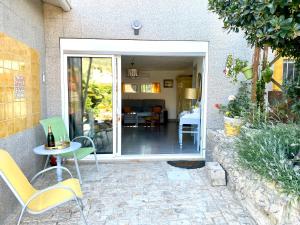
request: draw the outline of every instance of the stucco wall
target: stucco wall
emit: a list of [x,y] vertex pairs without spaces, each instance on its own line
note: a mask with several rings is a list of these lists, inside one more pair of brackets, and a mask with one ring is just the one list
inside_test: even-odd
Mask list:
[[[21,1],[17,0],[0,0],[0,32],[3,32],[12,37],[27,44],[31,47],[37,49],[40,55],[41,63],[40,61],[41,66],[40,71],[44,71],[45,67],[45,51],[44,40],[43,17],[43,12],[42,3],[38,0],[25,0]],[[42,158],[35,156],[32,151],[33,147],[43,142],[43,136],[40,128],[37,127],[32,129],[28,129],[24,131],[8,137],[0,139],[0,148],[9,151],[10,153],[25,173],[27,177],[31,177],[42,167]],[[0,178],[0,225],[5,224],[4,220],[8,214],[17,207],[19,207],[17,201],[11,192]],[[46,110],[45,86],[41,81],[41,91],[42,115],[45,116]]]
[[[228,35],[222,28],[222,21],[218,20],[217,16],[211,13],[207,10],[208,6],[207,0],[172,0],[168,1],[154,0],[143,0],[139,1],[131,0],[104,0],[100,1],[96,0],[87,0],[83,2],[80,0],[72,0],[73,9],[69,12],[64,12],[59,8],[46,4],[44,5],[46,45],[46,63],[48,107],[48,115],[57,115],[61,114],[60,100],[61,96],[60,89],[60,72],[59,37],[72,38],[126,39],[157,40],[200,40],[209,42],[208,101],[208,128],[219,128],[222,123],[222,118],[219,114],[213,107],[213,103],[221,103],[227,100],[227,95],[231,94],[235,89],[224,76],[223,72],[225,60],[228,53],[232,53],[236,56],[246,59],[251,59],[251,51],[247,46],[242,34],[232,34]],[[139,36],[134,36],[130,23],[136,19],[140,20],[143,25]]]

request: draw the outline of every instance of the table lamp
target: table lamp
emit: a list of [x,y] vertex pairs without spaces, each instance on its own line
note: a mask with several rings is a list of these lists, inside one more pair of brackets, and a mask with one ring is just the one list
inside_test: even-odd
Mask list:
[[199,96],[199,88],[185,88],[185,92],[184,95],[185,99],[191,100],[190,101],[190,108],[192,111],[192,105],[193,107],[192,102],[193,100],[197,100]]

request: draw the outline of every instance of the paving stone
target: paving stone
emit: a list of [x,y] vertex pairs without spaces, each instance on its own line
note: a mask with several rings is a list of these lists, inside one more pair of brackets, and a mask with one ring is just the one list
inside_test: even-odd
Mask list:
[[[239,202],[234,197],[226,186],[218,187],[214,187],[210,186],[208,177],[205,168],[190,170],[175,168],[164,162],[135,162],[119,163],[101,163],[99,173],[93,164],[84,163],[80,164],[80,168],[83,179],[82,189],[84,196],[83,202],[84,206],[84,211],[89,225],[221,225],[228,224],[232,225],[245,224],[255,225],[255,222]],[[23,220],[23,225],[83,225],[79,210],[75,203],[67,203],[60,207],[44,214],[34,216],[26,214]],[[55,182],[55,174],[41,178],[35,185],[37,187],[41,186],[45,187]],[[16,225],[16,216],[19,212],[16,210],[8,219],[6,225]],[[66,166],[71,170],[74,175],[76,174],[74,166],[69,163]]]

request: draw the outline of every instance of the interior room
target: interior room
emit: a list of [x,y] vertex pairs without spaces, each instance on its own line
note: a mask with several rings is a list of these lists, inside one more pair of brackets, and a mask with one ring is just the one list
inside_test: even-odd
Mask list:
[[[174,154],[188,154],[199,153],[200,144],[200,112],[199,105],[201,98],[201,83],[202,57],[154,56],[122,56],[122,128],[122,155]],[[197,122],[197,124],[190,123],[180,126],[180,119],[183,116],[189,118],[191,115]],[[181,133],[182,141],[180,137],[179,133]]]

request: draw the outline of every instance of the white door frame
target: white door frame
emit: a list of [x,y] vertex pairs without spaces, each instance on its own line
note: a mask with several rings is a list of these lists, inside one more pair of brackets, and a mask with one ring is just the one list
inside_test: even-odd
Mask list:
[[[64,62],[66,55],[79,55],[79,54],[92,57],[98,55],[112,55],[120,59],[120,55],[136,55],[159,56],[193,56],[204,57],[203,64],[203,76],[201,110],[201,147],[200,154],[149,155],[127,156],[121,155],[120,148],[121,150],[121,144],[120,137],[121,139],[120,118],[121,106],[120,99],[121,85],[119,74],[118,76],[117,86],[119,95],[118,96],[117,121],[120,121],[117,123],[118,143],[117,149],[117,153],[113,156],[118,157],[132,159],[143,159],[146,157],[156,159],[177,159],[190,158],[205,159],[206,141],[207,115],[207,92],[208,70],[208,42],[202,41],[155,41],[133,40],[114,40],[92,39],[60,39],[61,71],[62,110],[63,118],[65,118],[68,102],[65,102],[67,90],[66,89],[66,64]],[[121,65],[117,65],[117,73],[121,74]],[[101,157],[105,157],[105,155],[101,155]]]

